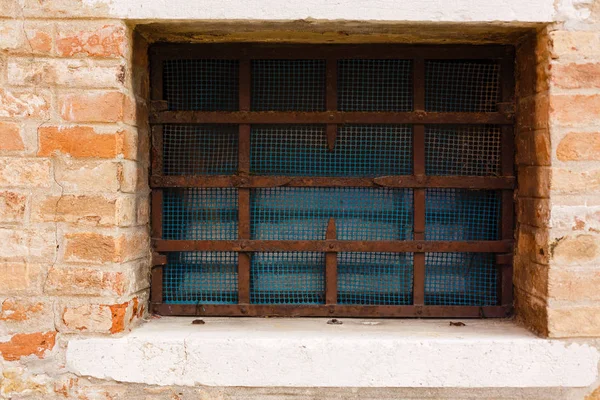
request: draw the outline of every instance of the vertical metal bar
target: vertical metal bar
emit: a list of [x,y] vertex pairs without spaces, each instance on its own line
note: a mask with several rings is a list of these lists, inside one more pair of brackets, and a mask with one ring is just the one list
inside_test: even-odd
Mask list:
[[163,75],[164,61],[163,57],[155,53],[151,55],[150,64],[150,69],[151,91],[151,100],[163,100]]
[[[337,59],[333,58],[329,58],[326,62],[326,107],[327,111],[337,111]],[[326,132],[327,138],[327,145],[330,152],[334,151],[338,128],[337,124],[327,124],[327,128]]]
[[[337,304],[337,297],[338,293],[337,286],[337,252],[327,252],[325,258],[325,301],[327,305]],[[331,217],[328,222],[326,233],[326,240],[336,240],[337,236],[335,220]]]
[[151,176],[162,176],[163,174],[163,125],[152,125],[151,140]]
[[[251,257],[250,253],[239,252],[238,255],[238,302],[241,304],[250,304],[250,277]],[[242,111],[249,111],[251,107],[251,61],[244,57],[239,64],[239,109]],[[244,188],[238,188],[238,239],[250,239],[250,189]],[[248,124],[240,124],[238,142],[239,149],[238,168],[239,176],[246,177],[250,175],[250,142],[251,126]]]
[[151,302],[157,304],[163,303],[163,267],[164,266],[161,265],[152,267],[151,274]]
[[[515,103],[514,51],[509,51],[506,56],[501,61],[500,67],[501,71],[501,97],[503,103]],[[515,172],[514,163],[514,126],[502,126],[501,135],[501,176],[514,176]],[[501,194],[501,212],[500,235],[501,239],[513,239],[515,213],[514,206],[514,192],[511,190],[503,190]],[[499,303],[502,305],[511,305],[513,302],[513,289],[512,285],[513,273],[513,266],[511,261],[509,264],[498,265],[499,271],[498,275]],[[512,260],[512,257],[507,257],[508,260]]]
[[[423,179],[425,175],[425,125],[419,124],[413,126],[413,173],[417,179]],[[425,111],[425,61],[420,58],[413,59],[413,102],[415,111]],[[426,194],[425,189],[413,189],[413,234],[414,240],[425,240],[425,200]],[[425,253],[414,253],[413,259],[414,261],[413,280],[413,305],[424,305],[425,291]]]

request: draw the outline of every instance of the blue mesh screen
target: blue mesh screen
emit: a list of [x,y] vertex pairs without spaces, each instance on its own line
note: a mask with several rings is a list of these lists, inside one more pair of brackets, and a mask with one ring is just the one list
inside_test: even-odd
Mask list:
[[163,68],[163,85],[164,97],[168,104],[169,110],[225,111],[233,111],[238,109],[239,89],[239,62],[235,60],[201,59],[178,59],[164,61]]
[[404,189],[335,188],[270,188],[251,190],[251,239],[268,240],[324,240],[327,224],[330,218],[334,218],[337,226],[337,237],[341,240],[404,240],[412,237],[412,190]]
[[165,303],[173,303],[194,304],[211,303],[218,304],[237,303],[238,298],[237,287],[238,278],[237,269],[238,254],[233,252],[179,252],[168,254],[168,263],[163,272],[163,297]]
[[412,111],[413,105],[413,99],[412,64],[411,60],[385,59],[347,59],[338,61],[338,110],[343,111]]
[[163,196],[163,217],[162,226],[164,239],[173,240],[237,240],[238,216],[238,195],[236,189],[220,188],[189,188],[187,189],[165,189]]
[[334,151],[328,151],[325,125],[259,125],[252,127],[251,140],[251,171],[256,174],[271,175],[316,176],[348,176],[367,177],[387,175],[410,175],[412,171],[412,127],[408,125],[339,125]]
[[426,62],[425,69],[426,80],[425,85],[425,107],[427,111],[446,112],[496,112],[500,94],[500,71],[499,64],[491,61],[471,60],[431,60]]
[[425,305],[461,305],[476,306],[497,305],[498,301],[497,292],[498,274],[493,253],[427,253],[425,263]]
[[325,253],[303,252],[283,252],[263,253],[259,252],[252,254],[250,280],[250,299],[252,304],[324,304],[324,285]]
[[500,205],[501,205],[499,193],[495,191],[485,190],[445,189],[426,189],[426,219],[425,240],[434,240],[466,241],[471,240],[499,240],[499,235]]
[[425,127],[426,174],[431,175],[459,175],[482,176],[500,176],[501,144],[501,131],[499,126],[491,125],[456,126],[440,125],[430,125]]
[[413,282],[413,253],[338,253],[338,303],[343,304],[380,305],[403,305],[412,304]]
[[323,111],[325,107],[325,99],[326,65],[325,60],[251,60],[251,110],[256,111]]
[[234,125],[164,125],[163,132],[163,175],[223,175],[236,173],[238,165],[238,127]]

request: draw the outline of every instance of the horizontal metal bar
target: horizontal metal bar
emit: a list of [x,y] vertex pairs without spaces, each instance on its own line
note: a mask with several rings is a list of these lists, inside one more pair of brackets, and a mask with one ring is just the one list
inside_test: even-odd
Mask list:
[[314,112],[271,112],[235,111],[231,112],[177,111],[159,111],[165,105],[159,101],[150,116],[150,124],[200,124],[204,123],[219,124],[416,124],[510,124],[514,124],[514,116],[497,112],[475,112],[471,113],[463,112],[428,112],[424,111],[404,112],[346,112],[336,111]]
[[178,187],[213,187],[263,188],[284,186],[291,187],[380,187],[403,188],[454,188],[477,189],[513,189],[515,185],[515,177],[450,176],[388,176],[373,178],[312,177],[274,176],[239,176],[235,175],[227,176],[221,175],[217,176],[152,176],[150,181],[153,188]]
[[152,304],[153,312],[162,315],[195,316],[234,316],[247,317],[262,316],[285,317],[355,317],[359,318],[400,317],[441,318],[502,318],[509,317],[512,312],[512,306],[508,305],[500,306],[417,306],[413,305],[399,306],[353,305],[273,305],[239,304],[225,305],[203,304],[194,305],[180,304],[166,304]]
[[241,58],[260,59],[308,59],[338,58],[343,59],[370,58],[381,59],[411,59],[417,57],[421,57],[425,59],[497,59],[508,57],[512,54],[514,47],[506,45],[425,45],[395,44],[291,44],[247,43],[182,44],[159,43],[150,46],[150,53],[153,58],[168,59],[181,59],[184,54],[186,59],[237,59]]
[[209,240],[173,240],[153,239],[154,251],[161,252],[204,251],[223,251],[246,252],[281,251],[339,252],[471,252],[500,253],[512,252],[513,240],[483,241],[429,241],[425,240],[413,241],[360,241],[338,240],[228,240],[221,241]]

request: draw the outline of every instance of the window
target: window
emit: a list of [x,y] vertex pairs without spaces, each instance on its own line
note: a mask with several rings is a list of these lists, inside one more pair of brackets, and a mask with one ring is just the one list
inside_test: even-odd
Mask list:
[[503,317],[510,314],[512,305],[513,195],[515,184],[513,165],[513,54],[509,46],[294,45],[223,44],[184,45],[158,44],[151,49],[152,100],[152,218],[153,238],[152,309],[162,315],[414,317]]

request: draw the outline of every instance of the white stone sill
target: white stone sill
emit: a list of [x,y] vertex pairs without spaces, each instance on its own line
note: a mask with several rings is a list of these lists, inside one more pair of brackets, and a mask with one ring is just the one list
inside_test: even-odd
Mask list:
[[328,325],[326,319],[203,318],[205,324],[191,325],[193,318],[171,317],[152,320],[122,337],[99,337],[70,340],[67,351],[67,367],[73,373],[102,379],[158,385],[276,387],[586,387],[597,379],[599,353],[593,346],[566,341],[541,339],[510,321],[488,320],[464,320],[465,326],[450,326],[448,320],[341,319],[343,325]]

